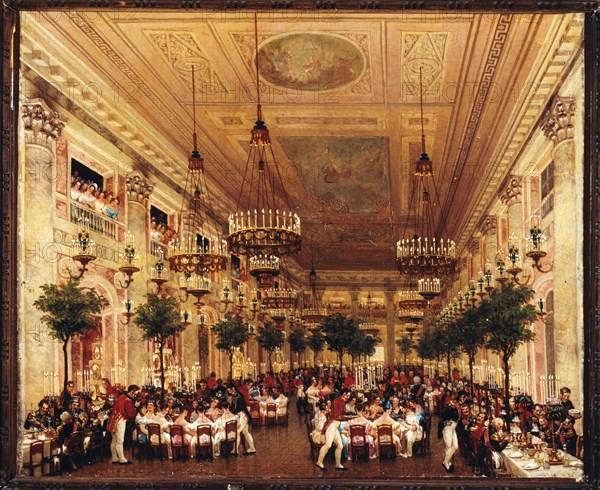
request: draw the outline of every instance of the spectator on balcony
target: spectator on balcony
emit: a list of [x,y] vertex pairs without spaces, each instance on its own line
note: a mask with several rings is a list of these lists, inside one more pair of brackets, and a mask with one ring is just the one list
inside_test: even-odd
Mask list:
[[82,186],[82,182],[80,180],[76,180],[71,187],[70,191],[70,195],[72,200],[78,201],[80,196],[82,195],[82,189],[81,191]]
[[96,200],[93,202],[95,211],[102,214],[106,205],[105,194],[103,191],[98,191],[98,196]]
[[118,199],[119,198],[115,197],[110,201],[110,203],[105,206],[104,210],[104,214],[110,218],[115,219],[117,219],[118,215]]
[[82,187],[82,194],[79,196],[78,201],[83,204],[89,207],[92,207],[92,203],[96,200],[96,198],[93,193],[94,191],[94,186],[90,184],[84,183]]
[[157,227],[157,222],[155,218],[151,218],[150,231],[150,236],[151,240],[155,241],[159,241],[159,233]]

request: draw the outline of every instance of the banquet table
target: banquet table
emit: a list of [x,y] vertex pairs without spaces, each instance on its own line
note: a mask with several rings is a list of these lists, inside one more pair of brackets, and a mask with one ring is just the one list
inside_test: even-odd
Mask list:
[[546,469],[542,465],[537,463],[535,459],[528,457],[526,453],[507,448],[501,453],[503,466],[513,477],[528,478],[555,478],[578,479],[583,477],[583,462],[576,458],[567,454],[562,455],[567,464],[555,465],[551,465]]
[[[25,468],[28,468],[30,460],[30,448],[33,443],[39,441],[35,439],[25,439],[22,444],[23,454],[23,464]],[[47,438],[43,439],[38,439],[43,441],[44,444],[43,449],[43,457],[47,459],[50,455],[51,442],[52,438]],[[48,463],[44,463],[42,472],[42,467],[35,468],[34,476],[41,476],[41,474],[47,473]],[[34,463],[38,463],[40,461],[40,457],[36,455],[37,461],[34,457]],[[55,449],[54,454],[58,454],[60,449]]]

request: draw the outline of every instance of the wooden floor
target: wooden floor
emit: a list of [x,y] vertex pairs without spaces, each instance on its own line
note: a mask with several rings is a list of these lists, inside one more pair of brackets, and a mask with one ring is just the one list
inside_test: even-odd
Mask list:
[[[320,480],[324,483],[361,482],[372,484],[405,484],[410,478],[447,479],[449,475],[441,465],[444,447],[442,442],[432,429],[431,452],[425,457],[379,461],[375,460],[354,462],[348,461],[344,464],[350,469],[344,472],[336,471],[332,462],[325,463],[329,471],[323,472],[311,461],[308,441],[302,419],[294,411],[290,414],[288,426],[258,427],[251,428],[258,454],[251,456],[235,456],[216,458],[212,461],[184,461],[132,459],[133,464],[125,466],[111,464],[110,458],[82,468],[69,474],[43,479],[47,482],[72,484],[92,479],[97,484],[119,481],[124,484],[173,480],[180,482],[172,488],[196,488],[200,482],[204,487],[212,481],[216,489],[226,480],[234,484],[241,481],[246,488],[251,481],[260,486],[261,481],[271,487],[279,481],[286,482],[288,489],[291,482],[311,481],[311,486],[318,485]],[[472,477],[473,473],[457,451],[455,458],[456,468],[453,477]]]

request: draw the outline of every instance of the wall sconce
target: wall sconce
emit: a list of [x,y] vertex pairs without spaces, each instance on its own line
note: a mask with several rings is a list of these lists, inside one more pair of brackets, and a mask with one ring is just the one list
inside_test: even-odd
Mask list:
[[503,249],[496,253],[496,268],[497,272],[496,281],[503,285],[510,279],[506,273],[505,253]]
[[125,245],[124,252],[120,254],[121,261],[122,259],[124,264],[119,267],[119,271],[126,275],[125,282],[119,281],[120,287],[124,289],[128,288],[133,280],[133,274],[140,271],[139,267],[136,265],[139,258],[136,252],[133,233],[128,230],[125,234]]
[[543,269],[539,262],[543,258],[547,255],[547,252],[544,250],[546,239],[541,230],[540,225],[540,217],[536,214],[531,216],[530,235],[526,242],[526,255],[534,261],[533,265],[540,273],[546,273],[553,269],[551,264],[548,269]]
[[87,270],[88,263],[96,259],[96,243],[91,238],[89,230],[89,218],[81,219],[78,220],[78,232],[77,237],[72,241],[71,248],[71,256],[73,260],[80,263],[81,267],[75,275],[69,269],[67,271],[70,277],[74,279],[78,279],[82,277]]
[[131,318],[134,314],[134,302],[128,298],[124,301],[125,312],[123,314],[124,318],[125,316],[125,321],[120,320],[120,323],[124,325],[128,325],[130,322]]
[[157,287],[156,294],[159,294],[162,286],[166,281],[167,283],[166,272],[164,262],[164,252],[161,250],[158,251],[159,255],[154,265],[151,269],[151,280]]

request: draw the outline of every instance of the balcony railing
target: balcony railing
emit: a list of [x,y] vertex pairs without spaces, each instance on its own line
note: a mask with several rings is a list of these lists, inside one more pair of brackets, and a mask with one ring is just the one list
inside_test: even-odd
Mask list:
[[160,256],[160,251],[162,251],[163,257],[163,258],[167,258],[168,254],[167,253],[168,246],[167,245],[155,240],[150,240],[150,255],[155,256],[153,257],[159,258]]
[[115,220],[93,210],[88,207],[72,201],[70,207],[70,222],[77,223],[81,220],[88,220],[88,226],[90,230],[98,232],[105,236],[113,239],[117,239],[117,229],[118,225]]

